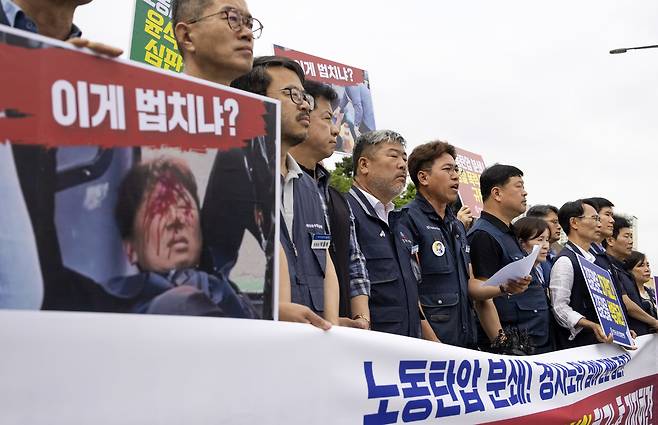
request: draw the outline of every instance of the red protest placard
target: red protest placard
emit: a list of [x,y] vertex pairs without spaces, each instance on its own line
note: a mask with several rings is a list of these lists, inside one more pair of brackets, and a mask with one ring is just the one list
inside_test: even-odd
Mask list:
[[0,134],[16,143],[55,146],[70,146],[93,145],[106,148],[135,146],[150,147],[177,147],[184,150],[203,151],[209,148],[230,148],[243,146],[245,140],[265,135],[265,121],[257,118],[266,114],[263,101],[228,88],[213,86],[188,78],[176,78],[170,73],[156,72],[143,66],[116,60],[109,60],[71,50],[58,48],[37,49],[0,43],[3,81],[13,82],[5,85],[0,96],[0,110],[4,111],[5,119],[0,120]]
[[344,86],[349,86],[363,83],[366,79],[364,70],[351,66],[329,60],[287,48],[278,45],[274,45],[274,49],[275,55],[282,56],[295,60],[301,65],[306,77],[310,80],[318,81],[330,84],[334,84]]

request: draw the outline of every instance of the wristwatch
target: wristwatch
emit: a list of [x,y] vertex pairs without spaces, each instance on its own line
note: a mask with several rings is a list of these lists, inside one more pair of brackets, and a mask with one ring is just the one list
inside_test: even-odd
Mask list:
[[371,329],[371,323],[367,316],[360,314],[358,314],[352,317],[353,321],[354,320],[362,319],[366,321],[368,326],[368,329]]

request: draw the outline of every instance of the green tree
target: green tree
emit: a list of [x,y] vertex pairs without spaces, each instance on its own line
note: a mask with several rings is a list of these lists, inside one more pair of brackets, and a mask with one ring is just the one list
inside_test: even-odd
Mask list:
[[393,202],[396,208],[400,208],[404,206],[415,198],[416,194],[416,186],[412,183],[408,183],[403,193],[393,200]]
[[331,173],[329,184],[337,190],[343,193],[348,192],[352,184],[352,160],[351,156],[346,156],[339,162],[337,162],[335,168]]

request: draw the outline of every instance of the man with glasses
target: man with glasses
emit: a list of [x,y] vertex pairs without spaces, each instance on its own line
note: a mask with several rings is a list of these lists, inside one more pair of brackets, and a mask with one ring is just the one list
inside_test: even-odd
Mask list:
[[[218,152],[215,158],[205,194],[201,216],[206,256],[202,259],[202,268],[209,272],[229,275],[237,260],[246,229],[251,233],[265,254],[268,269],[272,270],[274,243],[274,223],[277,215],[274,209],[275,141],[260,137],[248,141],[244,147]],[[177,0],[174,4],[172,15],[176,38],[183,60],[185,74],[227,86],[236,78],[252,70],[254,40],[261,36],[263,26],[259,20],[251,16],[244,0]],[[268,110],[267,122],[273,127],[275,110]],[[267,134],[274,134],[274,130],[270,128]]]
[[310,113],[315,105],[314,98],[303,90],[304,74],[299,64],[291,59],[274,56],[267,56],[254,59],[252,71],[233,81],[232,86],[281,101],[281,155],[279,159],[281,167],[282,191],[280,222],[281,226],[280,239],[287,261],[290,283],[286,286],[287,276],[282,276],[279,301],[281,320],[315,323],[313,319],[320,313],[326,321],[334,324],[338,323],[338,282],[332,260],[327,251],[331,241],[331,236],[326,226],[325,214],[326,208],[315,181],[302,170],[289,152],[290,148],[304,142],[308,135],[311,120]]
[[612,342],[612,335],[605,335],[601,327],[578,260],[579,256],[590,262],[595,262],[595,257],[590,251],[591,244],[600,240],[601,228],[601,220],[591,200],[578,200],[565,203],[558,212],[558,218],[561,226],[568,236],[568,241],[565,247],[560,253],[551,271],[550,286],[551,299],[555,317],[560,327],[557,333],[559,348],[569,348],[591,344]]
[[174,5],[173,14],[173,22],[178,46],[184,62],[184,72],[188,75],[228,86],[234,79],[250,71],[253,59],[254,39],[259,38],[262,32],[262,25],[258,19],[252,17],[245,2],[241,0],[177,0]]
[[291,148],[290,153],[299,164],[301,169],[316,181],[327,207],[327,224],[331,234],[330,252],[336,271],[340,288],[339,316],[341,325],[368,329],[369,323],[362,317],[352,319],[351,304],[367,306],[370,287],[365,261],[356,236],[353,213],[343,194],[329,185],[330,173],[322,165],[321,161],[331,156],[336,148],[336,140],[339,130],[335,122],[332,104],[337,98],[337,94],[330,85],[308,80],[304,84],[304,88],[315,99],[315,107],[310,114],[311,122],[307,139],[302,143]]

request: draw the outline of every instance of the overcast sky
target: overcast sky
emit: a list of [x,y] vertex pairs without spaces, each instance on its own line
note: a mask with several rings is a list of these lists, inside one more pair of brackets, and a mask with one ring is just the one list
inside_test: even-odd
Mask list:
[[[656,176],[658,145],[658,49],[630,52],[620,55],[607,54],[612,48],[658,44],[658,2],[652,0],[616,1],[612,0],[544,1],[511,0],[357,1],[247,0],[251,13],[264,23],[264,34],[256,43],[256,55],[270,54],[274,43],[369,70],[377,127],[398,130],[413,146],[438,138],[482,155],[488,165],[497,162],[515,165],[524,171],[529,204],[550,203],[559,207],[567,201],[590,196],[605,196],[615,203],[619,212],[635,215],[639,220],[639,249],[649,254],[658,275],[658,226]],[[78,10],[75,20],[87,37],[128,50],[134,0],[96,0]]]

